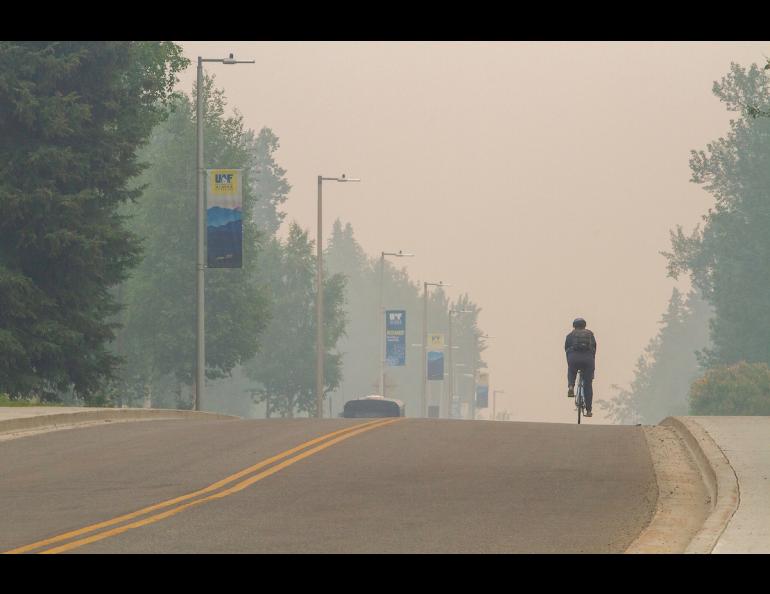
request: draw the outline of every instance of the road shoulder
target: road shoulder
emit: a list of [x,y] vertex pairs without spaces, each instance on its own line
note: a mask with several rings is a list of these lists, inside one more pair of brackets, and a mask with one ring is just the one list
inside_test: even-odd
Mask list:
[[626,553],[640,554],[659,553],[683,553],[691,541],[701,528],[710,510],[710,497],[702,480],[701,472],[681,436],[673,427],[663,426],[645,426],[643,429],[653,463],[658,490],[658,496],[655,513],[650,523],[627,549]]
[[164,409],[94,408],[42,407],[21,407],[17,408],[0,408],[0,442],[51,431],[77,428],[116,422],[182,419],[234,420],[240,418],[235,416],[199,411]]

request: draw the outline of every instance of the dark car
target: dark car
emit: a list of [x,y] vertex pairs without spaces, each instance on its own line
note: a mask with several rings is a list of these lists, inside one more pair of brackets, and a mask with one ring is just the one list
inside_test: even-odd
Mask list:
[[372,395],[346,402],[344,408],[342,416],[346,418],[369,418],[392,417],[401,417],[405,416],[405,407],[404,403],[398,400],[386,398],[376,395]]

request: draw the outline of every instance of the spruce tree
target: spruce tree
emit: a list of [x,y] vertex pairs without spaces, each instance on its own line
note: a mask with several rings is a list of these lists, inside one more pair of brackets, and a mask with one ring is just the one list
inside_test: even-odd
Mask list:
[[73,390],[90,402],[100,402],[98,391],[112,375],[119,360],[106,348],[116,330],[111,318],[119,308],[110,289],[125,279],[129,270],[139,261],[139,239],[127,229],[118,207],[140,197],[142,189],[130,183],[144,168],[136,152],[146,141],[155,125],[166,116],[177,74],[187,63],[179,47],[169,42],[24,42],[4,41],[0,43],[0,389],[14,396],[35,395],[48,399],[65,390]]

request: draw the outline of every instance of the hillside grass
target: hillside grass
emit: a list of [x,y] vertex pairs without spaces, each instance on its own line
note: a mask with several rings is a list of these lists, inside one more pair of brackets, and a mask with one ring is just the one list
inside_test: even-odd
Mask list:
[[59,403],[50,403],[52,402],[41,403],[37,398],[13,400],[5,394],[0,394],[0,407],[21,407],[44,406],[64,406]]

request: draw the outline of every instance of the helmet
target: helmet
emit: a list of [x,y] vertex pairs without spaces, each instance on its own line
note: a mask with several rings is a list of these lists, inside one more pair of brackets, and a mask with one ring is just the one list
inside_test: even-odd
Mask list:
[[573,328],[585,328],[586,326],[586,321],[582,318],[579,317],[573,320]]

